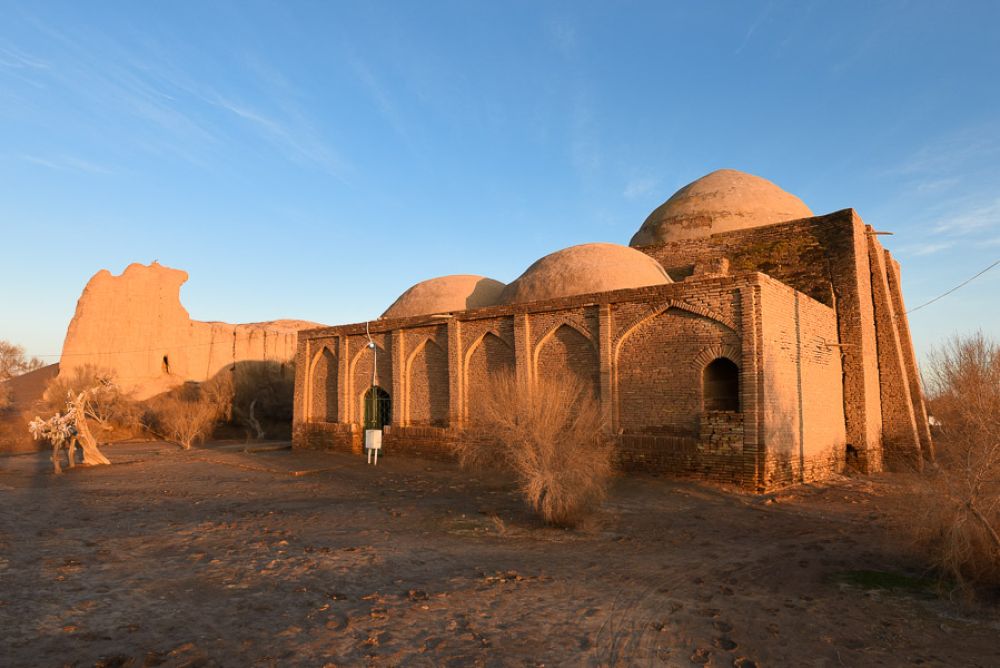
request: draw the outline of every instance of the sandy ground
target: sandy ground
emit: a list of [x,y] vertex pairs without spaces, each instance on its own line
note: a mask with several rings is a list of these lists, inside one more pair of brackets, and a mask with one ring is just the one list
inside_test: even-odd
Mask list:
[[223,445],[183,452],[164,444],[128,444],[105,449],[115,465],[52,475],[43,454],[0,457],[0,664],[7,666],[285,666],[360,665],[467,666],[645,665],[776,666],[1000,666],[1000,618],[995,611],[971,609],[917,587],[871,588],[882,576],[858,572],[914,573],[886,537],[892,477],[856,478],[759,497],[655,477],[619,477],[600,516],[580,531],[543,528],[529,516],[504,480],[480,480],[447,463],[388,456],[375,469],[348,455],[293,451],[241,452],[243,446]]

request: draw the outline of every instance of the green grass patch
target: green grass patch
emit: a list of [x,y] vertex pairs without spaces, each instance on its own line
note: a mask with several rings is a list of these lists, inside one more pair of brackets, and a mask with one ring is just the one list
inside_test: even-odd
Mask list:
[[836,583],[850,586],[865,590],[880,590],[899,593],[913,594],[932,597],[936,594],[936,581],[931,578],[911,576],[899,573],[870,570],[853,570],[835,574],[831,579]]

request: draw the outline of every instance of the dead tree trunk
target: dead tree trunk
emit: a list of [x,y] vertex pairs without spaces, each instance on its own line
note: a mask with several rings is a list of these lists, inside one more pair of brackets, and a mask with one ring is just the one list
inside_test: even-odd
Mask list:
[[112,463],[99,450],[98,445],[86,423],[86,418],[79,418],[77,423],[78,435],[78,441],[82,454],[82,463],[87,466],[106,464]]
[[87,423],[87,397],[85,393],[81,393],[75,401],[77,438],[82,454],[82,463],[87,466],[112,463],[101,452],[95,439]]

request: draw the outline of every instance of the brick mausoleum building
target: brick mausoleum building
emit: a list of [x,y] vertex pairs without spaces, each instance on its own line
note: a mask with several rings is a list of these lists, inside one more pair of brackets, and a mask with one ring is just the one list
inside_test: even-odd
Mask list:
[[570,374],[591,387],[616,438],[620,467],[697,476],[760,490],[822,478],[849,465],[871,473],[887,467],[917,465],[934,454],[900,286],[900,267],[852,208],[815,217],[802,201],[762,178],[722,169],[683,188],[650,215],[627,247],[610,244],[577,245],[542,258],[509,285],[476,276],[449,276],[418,283],[400,297],[380,319],[367,325],[377,349],[369,349],[365,323],[300,331],[296,359],[294,446],[361,452],[364,422],[384,423],[384,452],[445,453],[462,426],[479,413],[489,374],[510,369],[530,392],[535,377]]

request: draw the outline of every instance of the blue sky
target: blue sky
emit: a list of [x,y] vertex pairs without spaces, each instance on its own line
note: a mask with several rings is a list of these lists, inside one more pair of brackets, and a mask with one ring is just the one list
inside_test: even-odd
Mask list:
[[[714,169],[728,166],[765,177],[800,197],[818,214],[853,206],[874,227],[896,233],[882,239],[903,264],[905,298],[911,308],[954,286],[1000,256],[1000,2],[734,2],[60,2],[0,4],[0,337],[25,345],[32,354],[57,354],[80,292],[93,272],[156,260],[191,273],[181,297],[194,319],[241,322],[295,317],[330,324],[374,318],[414,281],[448,273],[479,273],[507,282],[545,253],[580,242],[627,242],[649,213],[678,188]],[[998,334],[999,267],[955,294],[910,316],[916,344],[921,353],[953,333],[979,328]]]

